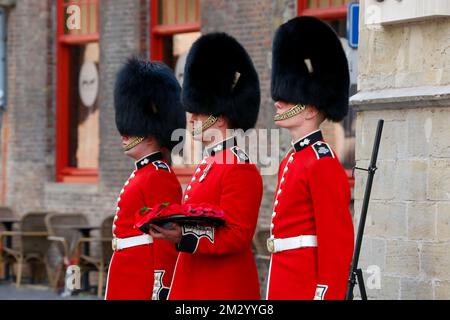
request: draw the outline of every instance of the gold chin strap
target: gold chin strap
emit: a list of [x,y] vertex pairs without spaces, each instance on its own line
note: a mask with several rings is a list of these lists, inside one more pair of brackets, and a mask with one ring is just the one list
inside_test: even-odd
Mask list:
[[146,138],[144,137],[133,137],[130,143],[129,143],[123,147],[124,151],[128,151],[130,150],[140,143]]
[[306,106],[302,104],[297,104],[285,112],[280,114],[276,114],[274,117],[274,121],[280,121],[288,119],[293,117],[305,110]]
[[193,130],[192,134],[195,136],[199,135],[206,130],[212,126],[217,122],[218,118],[212,115],[210,115],[206,121],[202,124],[201,128],[196,128],[198,129]]

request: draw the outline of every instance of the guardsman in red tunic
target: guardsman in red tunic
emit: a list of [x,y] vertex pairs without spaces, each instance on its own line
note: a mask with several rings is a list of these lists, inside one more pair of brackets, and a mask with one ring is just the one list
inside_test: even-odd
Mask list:
[[180,87],[171,70],[161,63],[148,62],[134,58],[128,61],[118,73],[114,95],[117,127],[121,135],[125,154],[135,159],[135,168],[121,190],[117,203],[117,208],[113,226],[113,254],[109,269],[106,293],[106,300],[152,300],[165,299],[168,294],[177,255],[174,245],[161,240],[153,240],[150,235],[144,234],[133,226],[140,218],[140,209],[165,202],[174,203],[181,203],[182,190],[176,176],[164,158],[161,149],[171,150],[175,143],[171,141],[171,131],[180,128],[185,128],[186,121],[185,114],[179,99]]
[[[177,226],[170,231],[152,225],[160,233],[150,232],[154,238],[164,238],[176,243],[179,255],[168,300],[193,299],[207,299],[211,300],[226,299],[260,299],[259,280],[251,243],[255,231],[262,194],[262,179],[256,166],[250,162],[246,153],[236,145],[235,137],[227,132],[231,129],[248,130],[255,125],[259,109],[260,99],[259,80],[251,59],[245,50],[235,39],[224,33],[211,33],[201,37],[196,41],[188,54],[184,76],[182,100],[187,111],[193,114],[191,121],[201,121],[203,131],[194,135],[194,139],[201,139],[206,146],[204,159],[198,166],[183,196],[183,202],[192,205],[204,203],[220,207],[225,213],[225,225],[220,227],[199,227]],[[216,139],[212,144],[208,137],[213,131]]]
[[344,170],[331,147],[324,140],[318,126],[325,120],[340,121],[347,115],[348,105],[349,75],[346,57],[339,40],[334,31],[326,24],[315,18],[309,17],[297,17],[282,25],[276,33],[273,46],[272,95],[276,109],[275,123],[289,130],[293,140],[291,149],[281,162],[278,175],[278,183],[274,199],[270,237],[266,243],[271,256],[268,280],[267,299],[344,299],[347,285],[354,245],[354,234],[351,214],[349,210],[350,200],[350,187]]

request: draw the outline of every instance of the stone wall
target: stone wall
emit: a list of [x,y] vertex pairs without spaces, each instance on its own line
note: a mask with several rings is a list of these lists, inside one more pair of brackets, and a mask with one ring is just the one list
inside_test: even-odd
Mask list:
[[[356,128],[356,159],[358,167],[367,167],[369,161],[378,118],[385,120],[377,171],[375,177],[361,256],[361,266],[365,269],[372,265],[379,266],[381,271],[381,288],[368,290],[369,298],[386,299],[450,299],[450,273],[448,267],[450,260],[450,147],[449,143],[450,93],[448,67],[450,63],[450,37],[450,19],[438,19],[385,27],[364,25],[365,1],[361,1],[362,6],[360,32],[358,94],[352,98],[354,106],[358,109]],[[361,172],[356,175],[355,200],[356,221],[358,221],[367,175]],[[371,275],[366,273],[366,279]]]

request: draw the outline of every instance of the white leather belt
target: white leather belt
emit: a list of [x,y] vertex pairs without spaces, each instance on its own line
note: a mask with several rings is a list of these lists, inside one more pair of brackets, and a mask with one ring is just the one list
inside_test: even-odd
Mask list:
[[267,239],[267,248],[270,253],[274,253],[283,251],[288,250],[306,247],[317,247],[317,237],[314,235],[304,235],[300,236],[281,239],[271,238]]
[[117,251],[136,246],[142,245],[149,244],[153,243],[153,238],[149,235],[145,234],[143,235],[126,238],[113,238],[112,241],[112,247],[113,251]]

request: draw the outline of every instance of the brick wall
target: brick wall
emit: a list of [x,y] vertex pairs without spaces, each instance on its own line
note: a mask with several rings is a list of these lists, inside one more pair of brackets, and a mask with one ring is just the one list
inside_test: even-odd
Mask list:
[[7,49],[8,63],[7,77],[8,101],[6,116],[8,132],[8,141],[2,142],[7,144],[6,163],[6,177],[5,204],[12,206],[19,212],[42,209],[44,205],[43,185],[46,179],[46,160],[47,140],[46,136],[47,124],[47,85],[48,21],[49,13],[47,1],[37,1],[26,0],[18,1],[15,7],[9,11],[7,29],[8,45]]
[[[145,53],[149,51],[144,40],[148,35],[148,0],[138,0],[122,2],[107,0],[101,2],[100,19],[100,45],[101,49],[99,102],[100,106],[100,178],[97,192],[87,188],[67,187],[60,184],[53,184],[55,157],[55,135],[56,85],[55,0],[49,0],[36,3],[32,1],[22,0],[10,11],[8,30],[8,66],[9,84],[8,91],[10,98],[7,115],[7,123],[10,135],[8,142],[8,204],[12,205],[20,213],[28,209],[49,207],[50,209],[68,211],[76,201],[78,210],[85,211],[79,201],[85,190],[92,197],[96,197],[100,194],[112,194],[120,189],[122,182],[128,175],[132,162],[123,156],[114,122],[112,91],[117,68],[132,53]],[[260,77],[262,93],[262,104],[257,127],[274,127],[272,119],[273,108],[270,96],[270,68],[272,33],[280,23],[295,12],[295,1],[258,1],[202,1],[202,20],[203,32],[218,30],[227,31],[242,42],[252,57]],[[35,206],[22,201],[22,193],[17,190],[29,190],[27,200]],[[36,26],[36,32],[28,32],[31,25]],[[36,49],[45,54],[35,56]],[[39,169],[31,169],[31,166],[39,166]],[[59,201],[58,197],[63,197],[65,201]],[[25,183],[29,189],[23,189]],[[279,19],[278,14],[284,17]]]

